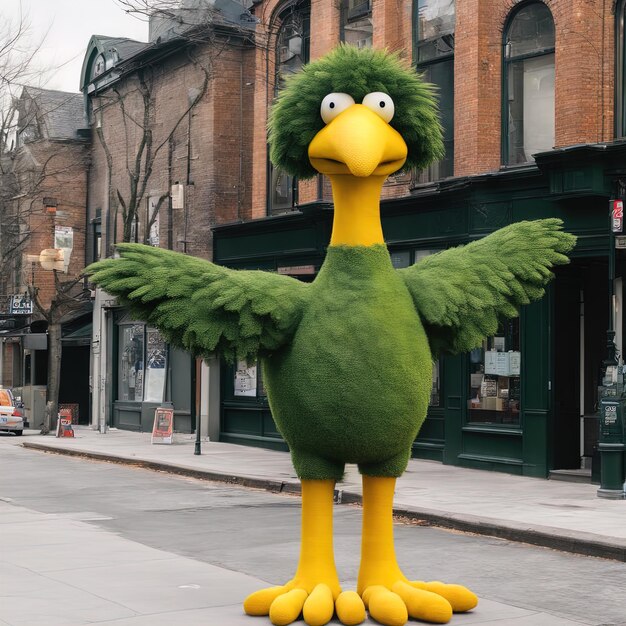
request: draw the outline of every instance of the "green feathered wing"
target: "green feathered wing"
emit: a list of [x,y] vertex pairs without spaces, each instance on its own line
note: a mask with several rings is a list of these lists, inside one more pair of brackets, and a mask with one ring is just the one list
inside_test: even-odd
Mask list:
[[519,307],[543,297],[546,285],[553,276],[551,268],[556,265],[569,263],[567,255],[577,242],[575,236],[562,231],[562,220],[552,218],[514,223],[468,245],[450,249],[430,256],[410,267],[398,270],[408,288],[427,333],[434,359],[441,352],[457,354],[480,346],[484,338],[496,334],[500,317],[513,317],[517,315]]
[[158,248],[137,244],[120,244],[116,247],[122,258],[99,261],[86,269],[92,281],[119,300],[120,304],[128,308],[134,316],[159,329],[167,341],[198,356],[208,356],[214,353],[222,354],[228,361],[243,360],[251,361],[259,355],[269,354],[286,343],[296,329],[307,301],[309,285],[286,276],[255,270],[232,270],[198,258]]

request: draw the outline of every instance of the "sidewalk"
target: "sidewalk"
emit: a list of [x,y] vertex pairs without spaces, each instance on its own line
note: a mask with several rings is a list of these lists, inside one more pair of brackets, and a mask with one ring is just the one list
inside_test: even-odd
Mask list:
[[[626,501],[598,499],[596,485],[545,480],[448,466],[435,462],[411,460],[408,469],[398,481],[395,499],[395,510],[398,515],[425,520],[435,525],[495,536],[578,553],[626,561]],[[58,439],[52,436],[43,437],[30,430],[22,437],[0,437],[0,444],[22,445],[26,448],[87,456],[96,459],[140,465],[149,468],[276,491],[299,492],[299,483],[287,453],[224,443],[202,441],[202,455],[194,455],[194,435],[175,434],[173,445],[151,445],[150,434],[111,429],[105,435],[85,427],[78,427],[75,438]],[[344,480],[336,486],[339,502],[359,502],[361,491],[360,478],[355,467],[349,466]]]

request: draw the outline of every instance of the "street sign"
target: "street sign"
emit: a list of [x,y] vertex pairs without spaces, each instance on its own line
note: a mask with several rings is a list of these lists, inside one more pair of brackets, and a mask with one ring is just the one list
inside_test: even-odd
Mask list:
[[612,222],[612,232],[617,233],[621,233],[623,229],[624,206],[622,200],[611,200]]
[[152,444],[171,444],[172,442],[174,411],[175,410],[166,408],[160,407],[155,409],[155,415],[151,441]]
[[75,437],[74,432],[72,426],[72,418],[71,411],[66,409],[61,409],[59,412],[57,422],[56,437]]
[[22,294],[11,295],[11,298],[9,314],[21,314],[28,315],[32,314],[33,310],[33,305],[31,300],[29,296]]

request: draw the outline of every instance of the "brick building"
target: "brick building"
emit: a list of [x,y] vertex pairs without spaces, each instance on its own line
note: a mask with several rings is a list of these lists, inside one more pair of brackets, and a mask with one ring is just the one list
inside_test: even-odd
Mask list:
[[[343,41],[395,50],[438,88],[446,152],[444,160],[410,176],[389,180],[381,207],[384,232],[395,264],[401,268],[433,252],[476,239],[513,221],[558,216],[580,239],[571,265],[559,271],[544,300],[525,308],[519,320],[504,322],[497,335],[469,355],[442,358],[435,367],[429,416],[414,446],[414,455],[453,464],[543,477],[561,472],[589,475],[598,437],[597,407],[602,363],[605,358],[610,315],[619,353],[622,349],[622,252],[617,250],[614,279],[609,282],[611,238],[607,211],[608,200],[623,198],[626,171],[624,81],[624,3],[607,0],[422,0],[387,2],[374,0],[306,1],[265,0],[254,4],[253,12],[259,19],[257,34],[265,43],[256,49],[255,117],[263,119],[284,75]],[[214,228],[214,260],[231,267],[268,269],[312,280],[324,257],[332,220],[329,190],[324,181],[300,184],[268,166],[265,129],[259,124],[254,129],[252,221]],[[239,394],[236,371],[222,369],[221,440],[274,447],[284,446],[273,426],[260,380],[255,398]],[[610,307],[609,284],[615,291],[615,304]]]
[[[4,189],[2,211],[2,247],[3,251],[2,292],[4,296],[6,330],[0,344],[2,348],[2,384],[22,388],[28,417],[34,427],[39,426],[47,381],[48,359],[46,321],[25,295],[34,287],[43,308],[49,312],[52,303],[58,296],[54,268],[57,280],[70,281],[79,277],[85,265],[85,244],[87,177],[89,157],[89,141],[85,128],[83,100],[81,94],[26,87],[22,91],[17,109],[17,131],[14,149],[6,157],[2,185]],[[86,336],[81,342],[68,338],[61,397],[62,401],[81,404],[81,413],[86,419],[88,411],[88,351],[89,340]],[[87,304],[60,318],[68,335],[80,326],[78,317],[88,315],[83,324],[88,324],[91,307]],[[63,248],[65,252],[55,261],[55,251]]]
[[[241,113],[252,111],[254,77],[254,21],[240,4],[224,3],[220,12],[209,9],[181,10],[181,20],[155,15],[150,20],[150,42],[144,43],[111,37],[93,36],[86,52],[81,79],[92,132],[92,163],[89,179],[88,217],[91,230],[86,249],[90,261],[111,254],[113,244],[122,241],[140,242],[212,259],[212,229],[216,224],[247,220],[251,218],[250,154],[253,146],[250,120]],[[97,291],[94,317],[93,392],[93,423],[103,428],[106,423],[126,428],[145,430],[152,428],[153,408],[167,401],[174,405],[176,430],[190,432],[195,428],[196,385],[209,384],[209,369],[183,352],[166,345],[157,331],[131,318],[101,291]]]
[[[400,268],[440,249],[471,241],[515,220],[559,216],[579,238],[572,265],[559,271],[544,300],[526,308],[518,321],[504,322],[497,335],[469,355],[442,358],[435,366],[430,414],[414,446],[414,455],[459,465],[540,476],[559,470],[588,472],[597,439],[597,393],[610,318],[620,353],[622,348],[622,253],[618,249],[614,280],[609,281],[608,200],[623,197],[626,178],[626,125],[623,0],[256,0],[248,12],[240,8],[216,20],[199,11],[196,24],[175,25],[154,19],[150,44],[94,37],[87,52],[81,83],[88,102],[94,138],[90,182],[91,258],[123,237],[120,202],[130,196],[128,156],[140,142],[142,105],[140,75],[150,78],[152,145],[160,146],[134,227],[125,229],[134,239],[209,258],[230,267],[268,269],[312,280],[323,261],[332,222],[331,188],[323,178],[301,182],[272,167],[268,159],[266,124],[268,110],[285,77],[341,42],[392,49],[438,87],[446,156],[425,171],[393,177],[386,183],[381,206],[384,232],[395,263]],[[172,350],[166,356],[188,374],[159,395],[173,401],[181,429],[192,428],[196,411],[208,416],[210,434],[225,441],[284,448],[273,423],[256,368],[219,368],[219,407],[215,407],[217,365],[199,367]],[[97,373],[98,413],[93,420],[134,428],[148,427],[144,362],[150,361],[146,345],[167,352],[150,330],[125,317],[104,297],[93,341],[97,351],[115,345],[128,363],[107,361]],[[256,392],[242,391],[241,379],[256,380]],[[113,165],[108,167],[106,151],[96,135],[104,135]],[[609,282],[615,290],[615,307],[609,308]],[[212,68],[205,88],[202,65]],[[119,109],[128,93],[126,116]],[[157,220],[148,224],[160,200]],[[204,4],[188,0],[189,8]]]

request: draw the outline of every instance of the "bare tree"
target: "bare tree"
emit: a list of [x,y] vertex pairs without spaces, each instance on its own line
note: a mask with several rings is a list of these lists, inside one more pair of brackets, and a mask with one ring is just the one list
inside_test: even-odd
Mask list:
[[[199,60],[190,48],[185,51],[189,60],[202,76],[200,85],[189,99],[188,106],[171,122],[169,127],[157,135],[157,109],[154,95],[155,83],[154,69],[149,66],[138,69],[134,78],[126,82],[123,87],[114,86],[109,90],[94,98],[94,114],[96,118],[95,132],[104,153],[109,176],[108,193],[109,206],[116,217],[120,212],[122,220],[122,242],[130,241],[146,196],[156,162],[163,149],[167,146],[179,127],[206,93],[211,75],[210,68]],[[120,114],[125,136],[125,160],[124,177],[116,178],[114,171],[115,164],[110,143],[105,132],[106,124],[100,121],[108,114]],[[169,191],[159,197],[144,229],[145,239],[157,217],[160,208],[169,195]]]
[[40,129],[41,123],[55,108],[64,106],[66,101],[63,97],[52,103],[42,103],[25,95],[39,90],[27,86],[38,86],[44,83],[48,72],[37,63],[36,58],[45,37],[33,44],[27,16],[21,14],[14,20],[0,18],[0,293],[28,293],[35,306],[34,317],[48,321],[48,357],[47,408],[41,433],[48,433],[57,414],[61,357],[61,324],[67,316],[88,308],[89,292],[84,290],[82,280],[53,270],[52,287],[37,284],[45,274],[39,267],[40,247],[54,248],[54,221],[44,214],[42,196],[56,194],[53,189],[61,189],[68,179],[86,168],[86,160],[76,159],[67,140],[50,140]]

